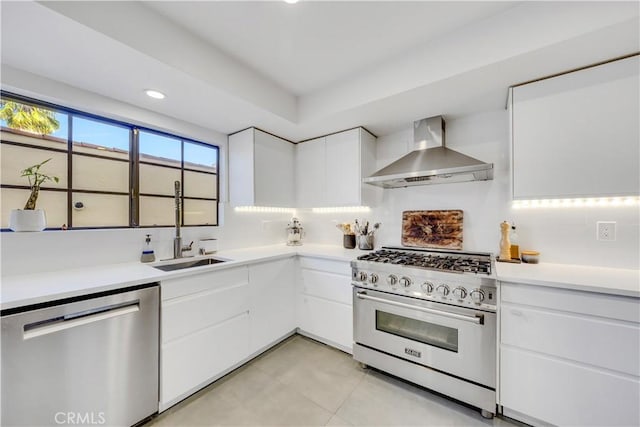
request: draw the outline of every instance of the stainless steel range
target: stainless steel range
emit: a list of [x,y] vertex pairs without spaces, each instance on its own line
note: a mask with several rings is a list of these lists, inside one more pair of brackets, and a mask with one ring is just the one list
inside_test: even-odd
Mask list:
[[496,408],[496,287],[491,254],[454,251],[428,250],[400,247],[383,247],[382,249],[360,257],[351,263],[354,307],[354,338],[353,357],[359,362],[379,369],[480,408],[483,417],[493,418]]

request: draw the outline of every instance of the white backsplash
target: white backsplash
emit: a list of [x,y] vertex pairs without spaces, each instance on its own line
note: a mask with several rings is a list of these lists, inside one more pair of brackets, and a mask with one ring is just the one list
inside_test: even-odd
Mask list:
[[[363,218],[373,222],[382,221],[382,226],[376,238],[376,247],[383,245],[399,245],[401,238],[401,219],[403,210],[462,209],[464,213],[464,250],[498,253],[500,236],[499,223],[504,220],[516,223],[521,248],[541,251],[541,262],[548,262],[639,269],[640,265],[640,211],[638,207],[608,207],[512,209],[510,195],[508,117],[506,111],[495,111],[446,120],[446,142],[448,147],[484,161],[494,163],[494,177],[492,181],[419,186],[409,188],[384,190],[382,203],[367,214],[320,214],[305,210],[298,213],[307,232],[307,241],[314,243],[341,244],[341,235],[334,225],[339,222],[351,222],[356,218]],[[377,138],[377,156],[379,169],[413,149],[413,129],[409,125],[406,130]],[[617,221],[617,241],[596,241],[596,221]]]
[[[459,209],[464,210],[464,250],[497,252],[500,238],[499,223],[504,220],[513,221],[517,224],[521,248],[541,251],[541,262],[549,262],[639,269],[640,265],[640,211],[638,207],[615,207],[512,209],[510,204],[508,126],[506,111],[496,111],[447,120],[447,146],[481,160],[494,163],[494,180],[485,182],[470,182],[384,190],[382,203],[367,213],[315,213],[305,209],[297,212],[305,231],[304,243],[342,245],[342,233],[334,226],[341,222],[351,222],[356,218],[383,223],[375,241],[375,246],[400,244],[402,211],[406,210]],[[141,229],[56,231],[39,233],[0,233],[1,275],[33,273],[102,264],[137,261],[140,256],[145,234],[152,234],[157,259],[172,257],[173,228]],[[292,215],[287,213],[236,212],[226,203],[220,203],[221,227],[183,228],[183,239],[186,243],[204,238],[218,238],[220,250],[274,244],[284,244],[286,240],[286,227]],[[378,138],[378,166],[382,167],[412,149],[412,129],[410,124],[406,130]],[[617,237],[616,241],[596,241],[596,221],[617,221]],[[220,185],[223,201],[226,188]]]
[[[173,249],[174,227],[161,228],[89,230],[55,231],[47,231],[39,233],[18,233],[6,232],[1,234],[1,275],[25,274],[76,268],[94,265],[126,262],[139,261],[146,234],[152,234],[152,243],[157,260],[171,258]],[[292,215],[284,213],[237,213],[225,203],[220,203],[220,217],[224,227],[183,227],[181,232],[184,244],[194,241],[193,254],[197,253],[198,240],[206,238],[217,238],[219,242],[219,250],[284,243],[286,242],[286,227]]]

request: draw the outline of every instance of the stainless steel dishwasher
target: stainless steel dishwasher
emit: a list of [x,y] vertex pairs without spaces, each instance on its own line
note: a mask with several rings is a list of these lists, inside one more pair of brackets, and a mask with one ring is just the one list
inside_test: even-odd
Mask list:
[[89,425],[128,426],[135,424],[158,411],[159,335],[159,285],[152,284],[57,301],[18,309],[3,310],[1,321],[1,377],[1,426]]

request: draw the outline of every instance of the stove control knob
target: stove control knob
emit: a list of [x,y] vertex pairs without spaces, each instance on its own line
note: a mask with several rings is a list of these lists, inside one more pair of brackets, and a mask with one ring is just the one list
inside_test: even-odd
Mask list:
[[479,289],[475,289],[470,292],[470,296],[474,303],[479,304],[485,299],[485,294],[483,290]]
[[367,273],[365,272],[360,272],[358,275],[358,280],[362,282],[366,282],[367,278]]
[[434,288],[433,283],[426,281],[420,286],[425,293],[430,294],[433,292]]
[[393,275],[389,275],[387,278],[387,282],[390,286],[394,286],[397,284],[398,280],[397,276]]
[[376,285],[378,281],[378,275],[374,273],[371,273],[369,277],[369,282],[372,284]]
[[467,295],[467,292],[465,288],[461,287],[458,287],[453,290],[453,295],[459,299],[459,300],[463,300]]
[[408,287],[412,284],[412,280],[408,277],[404,276],[403,277],[399,279],[399,283],[404,287]]
[[439,294],[443,296],[447,296],[450,292],[450,289],[448,285],[444,284],[442,284],[436,288],[436,290]]

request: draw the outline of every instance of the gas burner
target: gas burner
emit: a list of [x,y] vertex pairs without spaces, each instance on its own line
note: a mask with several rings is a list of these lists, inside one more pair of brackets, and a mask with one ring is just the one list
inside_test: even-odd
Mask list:
[[417,249],[399,248],[386,248],[358,257],[358,261],[366,261],[399,265],[459,273],[469,273],[491,275],[491,255],[482,253],[460,253],[441,251],[431,251]]
[[363,255],[351,262],[352,272],[352,285],[361,289],[367,289],[446,304],[492,311],[496,311],[496,280],[492,272],[493,260],[491,254],[485,253],[464,252],[398,247],[384,247],[379,250]]

